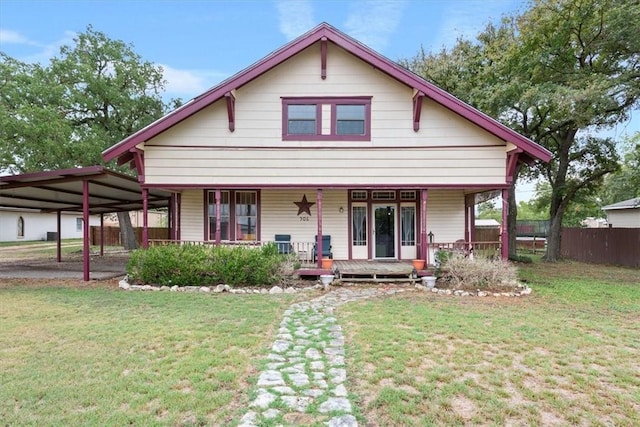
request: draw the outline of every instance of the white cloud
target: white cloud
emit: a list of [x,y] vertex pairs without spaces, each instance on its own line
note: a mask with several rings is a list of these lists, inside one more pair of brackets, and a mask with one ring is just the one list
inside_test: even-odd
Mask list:
[[287,40],[291,40],[310,30],[315,24],[311,2],[307,0],[277,0],[276,5],[278,10],[279,24],[279,29],[285,36]]
[[347,33],[356,39],[375,50],[382,50],[387,46],[389,37],[396,29],[401,19],[406,2],[401,0],[365,0],[356,2],[352,5],[350,13],[345,24],[345,29]]
[[187,100],[201,94],[214,85],[220,82],[224,78],[229,74],[215,71],[193,70],[182,70],[163,64],[159,64],[163,69],[163,75],[167,83],[165,88],[168,95],[177,96]]
[[21,34],[15,31],[11,30],[4,29],[0,29],[0,44],[25,44],[32,45],[36,43],[32,42],[27,38]]

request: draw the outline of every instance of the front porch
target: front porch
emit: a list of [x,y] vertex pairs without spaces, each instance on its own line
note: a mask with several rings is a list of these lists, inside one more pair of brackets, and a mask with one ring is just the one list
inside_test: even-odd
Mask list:
[[304,266],[295,272],[300,276],[319,276],[325,274],[334,274],[337,280],[357,282],[357,281],[368,282],[404,282],[408,281],[413,282],[423,275],[433,275],[433,270],[423,270],[417,271],[410,261],[386,260],[335,260],[331,269],[305,268]]

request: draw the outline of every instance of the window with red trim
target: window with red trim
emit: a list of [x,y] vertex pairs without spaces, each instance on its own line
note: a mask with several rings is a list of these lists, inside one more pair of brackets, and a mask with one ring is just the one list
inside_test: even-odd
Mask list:
[[[369,141],[371,128],[371,97],[327,97],[317,98],[298,97],[294,98],[282,98],[283,114],[282,124],[283,128],[283,140],[338,140]],[[330,117],[324,117],[323,112],[328,113]]]

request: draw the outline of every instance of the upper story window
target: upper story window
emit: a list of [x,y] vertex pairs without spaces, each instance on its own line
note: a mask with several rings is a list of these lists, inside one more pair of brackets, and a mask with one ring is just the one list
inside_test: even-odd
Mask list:
[[283,110],[283,140],[325,140],[348,141],[369,141],[371,137],[371,97],[316,97],[312,98],[298,97],[282,98]]

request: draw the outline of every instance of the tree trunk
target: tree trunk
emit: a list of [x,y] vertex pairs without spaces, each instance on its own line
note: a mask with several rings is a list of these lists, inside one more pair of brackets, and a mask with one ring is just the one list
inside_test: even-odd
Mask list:
[[557,262],[561,257],[561,241],[562,221],[567,202],[560,190],[561,189],[555,188],[552,190],[550,211],[550,226],[549,233],[547,237],[547,251],[544,259],[549,262]]
[[118,218],[120,229],[121,237],[121,241],[122,245],[125,250],[133,250],[138,248],[136,237],[133,228],[130,217],[128,212],[118,212]]

